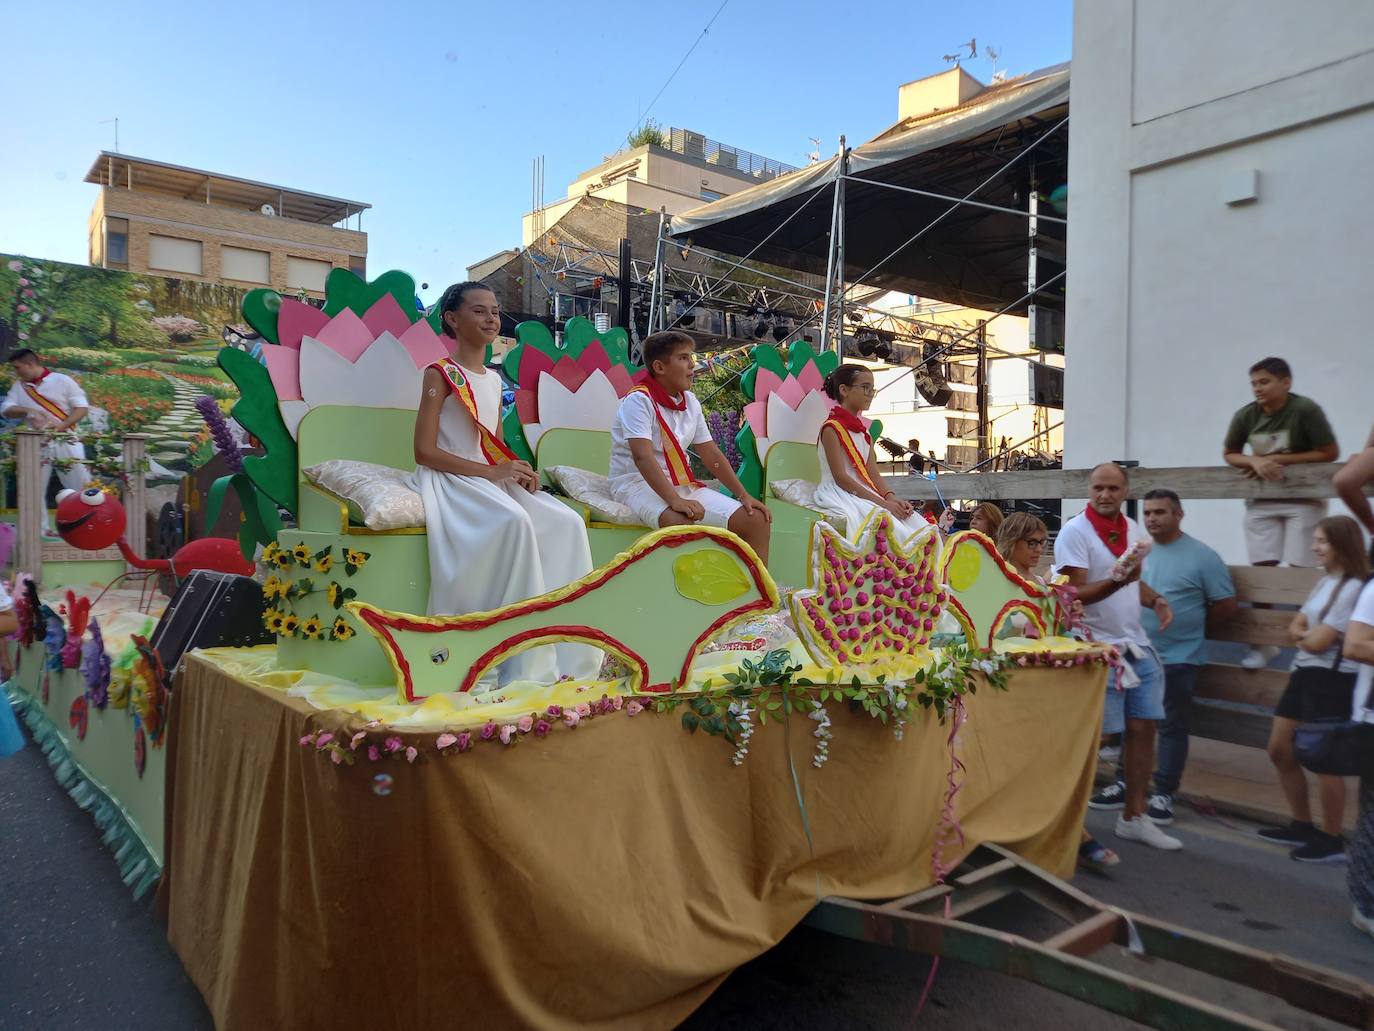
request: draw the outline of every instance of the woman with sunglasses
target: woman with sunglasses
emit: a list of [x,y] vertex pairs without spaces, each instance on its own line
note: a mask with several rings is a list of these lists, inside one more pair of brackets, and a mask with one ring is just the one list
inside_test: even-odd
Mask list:
[[[1048,543],[1048,531],[1044,522],[1037,517],[1025,512],[1015,512],[1008,516],[999,527],[996,544],[1000,553],[1021,577],[1045,587],[1043,579],[1036,572]],[[1100,871],[1120,863],[1120,857],[1112,850],[1096,840],[1084,829],[1080,846],[1078,861],[1085,868]],[[1013,627],[1015,633],[1024,633],[1025,617],[1021,616],[1021,625]],[[1016,621],[1018,617],[1014,614],[1011,620]]]

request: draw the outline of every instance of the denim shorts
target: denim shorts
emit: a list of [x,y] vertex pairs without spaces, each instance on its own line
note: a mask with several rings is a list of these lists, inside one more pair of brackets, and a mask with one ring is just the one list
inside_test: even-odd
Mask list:
[[1117,688],[1119,673],[1114,670],[1109,677],[1103,719],[1103,734],[1123,733],[1128,719],[1161,720],[1166,716],[1163,704],[1165,683],[1163,669],[1153,648],[1146,647],[1139,659],[1123,653],[1123,662],[1129,663],[1141,681],[1134,687],[1122,691]]

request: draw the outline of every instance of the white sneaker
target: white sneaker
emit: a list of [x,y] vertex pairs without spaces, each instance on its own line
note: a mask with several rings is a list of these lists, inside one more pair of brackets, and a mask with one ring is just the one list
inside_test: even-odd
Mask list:
[[1108,762],[1115,762],[1119,760],[1121,756],[1121,746],[1107,745],[1101,747],[1098,754],[1101,761]]
[[1251,648],[1241,660],[1241,665],[1247,669],[1257,670],[1265,668],[1273,658],[1279,654],[1279,649],[1275,646],[1257,646]]
[[1374,918],[1366,917],[1356,908],[1352,907],[1351,920],[1352,924],[1358,929],[1374,938]]
[[1122,838],[1139,842],[1163,850],[1178,850],[1183,848],[1183,842],[1165,833],[1143,813],[1129,820],[1119,816],[1115,829],[1116,835]]

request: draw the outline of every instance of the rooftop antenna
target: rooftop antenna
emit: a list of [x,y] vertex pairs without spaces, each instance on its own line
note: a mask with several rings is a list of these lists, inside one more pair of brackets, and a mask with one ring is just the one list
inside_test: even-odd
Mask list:
[[807,153],[808,164],[814,164],[819,162],[820,158],[821,139],[813,137],[808,139],[812,145],[812,150]]
[[114,127],[114,152],[120,154],[118,132],[118,128],[119,120],[117,116],[112,119],[102,121],[98,124],[109,124],[113,123]]
[[985,55],[992,63],[993,69],[991,81],[995,83],[1005,81],[1008,75],[1007,69],[998,69],[998,61],[1001,55],[1000,51],[990,45],[985,47],[984,51]]

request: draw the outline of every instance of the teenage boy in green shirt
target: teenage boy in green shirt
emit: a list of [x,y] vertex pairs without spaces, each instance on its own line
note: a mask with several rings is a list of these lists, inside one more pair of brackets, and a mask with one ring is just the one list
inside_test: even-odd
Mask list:
[[[1334,461],[1339,455],[1338,443],[1322,408],[1311,399],[1291,392],[1292,372],[1286,360],[1270,356],[1254,364],[1248,371],[1255,400],[1234,413],[1224,441],[1224,460],[1252,478],[1275,481],[1283,479],[1285,465]],[[1316,524],[1326,513],[1326,501],[1315,499],[1247,500],[1244,527],[1249,561],[1258,566],[1313,566],[1311,543]],[[1277,650],[1254,648],[1242,662],[1249,668],[1262,668]]]

